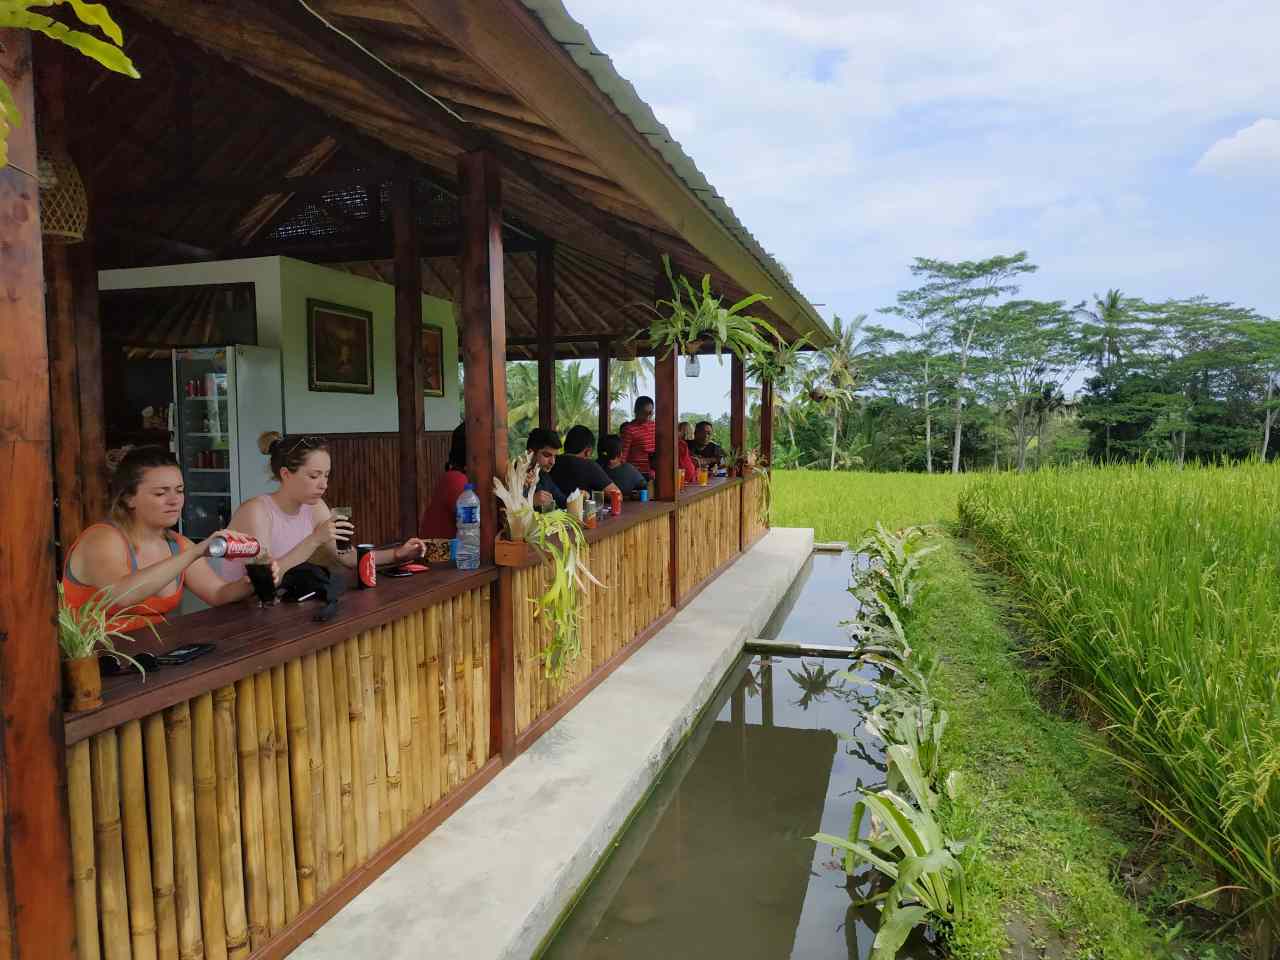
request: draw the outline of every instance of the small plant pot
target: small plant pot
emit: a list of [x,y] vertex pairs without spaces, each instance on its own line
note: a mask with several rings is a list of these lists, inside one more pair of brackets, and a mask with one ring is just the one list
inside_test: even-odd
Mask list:
[[72,660],[62,660],[62,668],[68,712],[81,712],[95,709],[102,706],[102,685],[100,665],[96,655]]
[[504,538],[498,538],[495,543],[495,563],[499,566],[520,568],[532,566],[539,562],[541,558],[538,552],[528,543],[524,541],[511,541]]

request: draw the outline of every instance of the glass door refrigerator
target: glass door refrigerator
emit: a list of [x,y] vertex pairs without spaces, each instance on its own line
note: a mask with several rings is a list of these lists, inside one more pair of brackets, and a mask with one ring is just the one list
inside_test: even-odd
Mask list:
[[173,350],[174,399],[172,428],[186,487],[186,500],[179,530],[196,542],[226,526],[239,503],[271,489],[268,461],[258,450],[258,438],[263,431],[282,430],[283,420],[280,351],[270,348],[234,345]]

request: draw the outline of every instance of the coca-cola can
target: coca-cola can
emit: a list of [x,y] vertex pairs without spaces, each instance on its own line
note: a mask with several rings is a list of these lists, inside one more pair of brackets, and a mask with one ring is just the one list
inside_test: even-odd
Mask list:
[[250,537],[228,537],[219,535],[212,538],[209,542],[208,555],[212,557],[224,557],[228,559],[245,559],[257,556],[261,551],[261,545],[257,539]]
[[356,561],[357,583],[360,588],[373,588],[376,584],[376,563],[373,544],[357,544],[356,549]]

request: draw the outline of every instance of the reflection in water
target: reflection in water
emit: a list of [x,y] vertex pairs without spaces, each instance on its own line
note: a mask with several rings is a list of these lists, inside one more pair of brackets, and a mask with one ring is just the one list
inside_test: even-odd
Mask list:
[[[867,957],[874,937],[875,908],[853,907],[839,855],[806,839],[817,831],[846,834],[859,783],[881,784],[886,768],[878,742],[861,735],[859,715],[871,701],[871,687],[838,677],[850,664],[839,659],[742,657],[731,672],[687,744],[672,761],[659,784],[544,955],[557,960],[720,960],[820,960]],[[919,958],[932,956],[926,943],[917,942],[899,956]],[[824,617],[842,615],[826,592]],[[840,606],[852,605],[846,594]]]

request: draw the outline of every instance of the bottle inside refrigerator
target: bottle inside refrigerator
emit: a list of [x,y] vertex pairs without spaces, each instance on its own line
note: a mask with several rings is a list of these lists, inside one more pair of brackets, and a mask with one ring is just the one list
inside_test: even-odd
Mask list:
[[173,352],[176,448],[186,483],[186,501],[180,527],[183,534],[197,541],[228,525],[231,515],[241,502],[269,489],[267,459],[257,450],[257,437],[265,430],[279,430],[283,421],[279,351],[267,347],[237,346],[180,349]]

